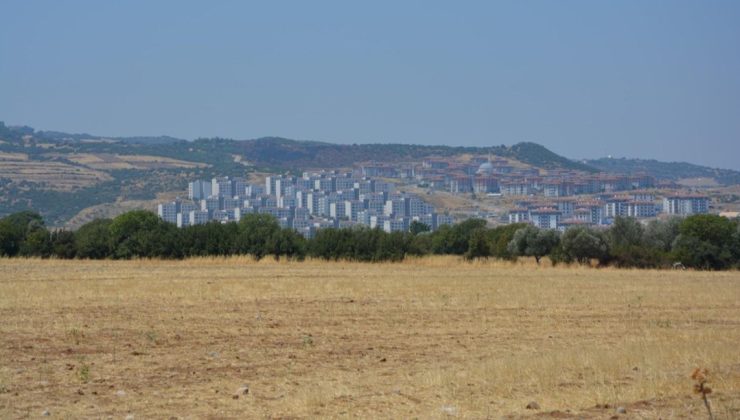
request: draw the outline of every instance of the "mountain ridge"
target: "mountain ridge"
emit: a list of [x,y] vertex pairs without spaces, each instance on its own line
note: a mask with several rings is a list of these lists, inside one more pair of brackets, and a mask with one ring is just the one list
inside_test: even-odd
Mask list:
[[37,131],[27,126],[6,126],[0,121],[0,138],[4,135],[17,140],[25,136],[31,136],[43,140],[54,142],[80,142],[92,140],[109,141],[133,145],[152,146],[199,144],[206,142],[217,142],[231,146],[233,152],[244,152],[248,160],[274,167],[280,167],[287,164],[292,169],[296,167],[327,167],[331,164],[338,166],[349,166],[359,162],[374,160],[368,157],[377,156],[379,160],[395,162],[406,159],[417,159],[429,156],[450,156],[463,153],[482,154],[493,154],[498,156],[512,158],[528,164],[546,169],[568,169],[595,172],[595,168],[557,154],[539,144],[531,142],[518,143],[511,146],[458,146],[388,143],[371,143],[355,144],[334,143],[312,140],[297,140],[272,136],[249,139],[201,138],[193,140],[188,140],[167,136],[141,136],[125,137],[101,136],[84,133],[80,134],[73,134],[49,130]]
[[218,141],[236,153],[243,152],[249,161],[275,168],[294,169],[299,166],[308,167],[326,167],[331,163],[346,166],[360,162],[374,160],[363,158],[363,154],[379,157],[375,160],[395,162],[429,156],[445,157],[463,153],[490,154],[515,159],[527,164],[545,169],[569,169],[589,172],[628,173],[642,172],[651,174],[657,178],[674,180],[692,177],[712,177],[722,184],[740,184],[740,171],[706,166],[687,162],[663,161],[655,159],[623,158],[573,159],[557,154],[541,144],[533,142],[521,142],[508,146],[457,146],[396,143],[335,143],[317,140],[293,139],[276,136],[267,136],[250,139],[235,139],[215,137],[207,137],[190,140],[165,135],[157,136],[102,136],[85,133],[68,133],[50,130],[36,130],[28,126],[7,126],[0,120],[0,141],[4,137],[19,141],[26,135],[54,142],[80,142],[92,140],[107,141],[136,146],[156,146],[198,144]]

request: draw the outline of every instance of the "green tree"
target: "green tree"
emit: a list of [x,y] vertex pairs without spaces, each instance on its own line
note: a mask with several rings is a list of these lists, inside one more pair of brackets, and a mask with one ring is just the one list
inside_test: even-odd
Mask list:
[[609,254],[609,248],[608,243],[603,232],[584,227],[574,227],[565,231],[561,239],[561,255],[566,262],[570,262],[575,261],[583,264],[587,263],[592,259],[598,259],[601,265],[608,260]]
[[416,235],[424,232],[428,232],[432,229],[426,224],[415,220],[410,223],[409,227],[409,231],[412,235]]
[[407,248],[406,241],[406,235],[402,232],[397,232],[387,233],[383,231],[379,231],[379,238],[378,238],[376,251],[373,257],[373,261],[402,261],[405,257]]
[[491,248],[492,256],[503,259],[511,259],[515,256],[510,252],[508,247],[514,236],[516,231],[526,226],[526,224],[519,223],[517,224],[512,224],[496,227],[488,230],[487,235]]
[[7,256],[15,256],[19,254],[28,234],[44,225],[42,217],[37,213],[30,211],[24,211],[12,214],[0,219],[0,255]]
[[680,233],[674,242],[673,251],[675,257],[685,265],[705,269],[725,269],[735,265],[740,257],[740,252],[737,242],[737,222],[721,216],[705,214],[706,215],[693,215],[683,220],[679,229]]
[[[666,253],[663,249],[662,239],[654,238],[648,235],[642,224],[633,217],[617,217],[607,233],[609,244],[611,262],[620,267],[634,267],[643,268],[656,267],[667,264]],[[662,234],[667,236],[666,226],[654,224],[651,230],[651,234]]]
[[306,250],[305,239],[293,229],[281,229],[276,232],[273,235],[270,242],[270,253],[278,260],[282,257],[301,260],[305,257]]
[[441,227],[433,234],[432,244],[435,254],[449,254],[462,255],[466,253],[469,247],[469,242],[473,232],[480,229],[484,229],[486,225],[486,221],[481,219],[469,219],[452,226],[445,225]]
[[645,230],[644,235],[645,243],[650,246],[661,251],[666,252],[671,251],[673,243],[679,234],[679,231],[682,219],[678,217],[673,217],[666,220],[653,220],[649,222]]
[[113,258],[124,259],[142,257],[149,258],[153,257],[176,258],[183,256],[178,244],[179,240],[179,233],[175,225],[163,221],[154,213],[143,210],[135,210],[123,214],[115,218],[109,226],[112,254]]
[[464,255],[467,260],[483,258],[487,258],[491,256],[491,250],[490,243],[487,236],[485,228],[480,228],[471,232],[469,236],[468,247]]
[[613,224],[609,229],[607,236],[609,243],[612,248],[635,246],[643,246],[644,232],[644,228],[635,218],[629,217],[616,217]]
[[52,248],[51,236],[48,230],[42,226],[32,224],[21,245],[19,255],[27,257],[35,256],[36,257],[48,258],[51,254]]
[[511,254],[515,256],[530,256],[535,258],[538,265],[542,257],[548,255],[559,245],[560,240],[559,231],[539,229],[537,227],[529,225],[516,231],[511,241],[509,242],[508,249]]
[[73,232],[66,230],[59,230],[51,233],[51,255],[57,258],[64,259],[71,259],[75,257],[76,253],[75,235]]
[[433,238],[432,234],[428,232],[424,232],[413,236],[409,239],[409,248],[408,252],[410,255],[421,256],[428,255],[433,252],[432,238]]
[[269,244],[275,234],[280,231],[280,226],[275,218],[268,214],[264,214],[252,213],[247,215],[240,220],[239,225],[239,232],[238,247],[239,251],[252,255],[254,258],[259,259],[270,253]]
[[96,219],[80,227],[74,234],[74,242],[76,250],[76,255],[78,258],[91,259],[103,259],[110,256],[112,252],[111,246],[112,244],[110,233],[110,226],[113,220],[107,219]]

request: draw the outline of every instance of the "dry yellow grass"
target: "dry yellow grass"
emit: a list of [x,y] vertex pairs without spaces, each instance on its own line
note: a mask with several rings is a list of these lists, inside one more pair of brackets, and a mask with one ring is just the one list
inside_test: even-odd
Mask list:
[[186,161],[165,157],[145,155],[126,155],[99,153],[94,154],[90,153],[70,153],[66,154],[49,154],[53,156],[63,157],[74,162],[94,169],[103,170],[128,169],[166,169],[187,168],[189,169],[209,166],[206,164]]
[[16,182],[27,181],[42,184],[47,189],[67,191],[92,185],[113,179],[110,175],[104,172],[59,162],[23,160],[0,160],[0,178],[7,178]]
[[[467,418],[544,416],[550,418],[611,418],[617,405],[628,409],[620,418],[706,418],[701,400],[691,393],[693,367],[709,367],[712,403],[719,419],[740,417],[740,275],[736,272],[715,273],[567,268],[539,268],[533,265],[489,262],[466,263],[454,258],[430,258],[395,264],[253,262],[246,258],[208,258],[173,262],[149,261],[119,262],[0,260],[0,418],[38,417],[45,409],[62,418],[122,418],[131,413],[138,418],[238,418],[269,417],[433,418],[452,416]],[[234,392],[246,382],[251,392],[234,400]],[[524,409],[531,400],[539,402],[540,410]]]
[[1,152],[0,152],[0,161],[6,161],[4,160],[15,161],[27,161],[28,159],[28,155],[24,153]]

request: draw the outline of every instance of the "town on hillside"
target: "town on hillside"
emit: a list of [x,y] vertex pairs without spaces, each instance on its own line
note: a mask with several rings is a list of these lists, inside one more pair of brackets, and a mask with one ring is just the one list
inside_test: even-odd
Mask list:
[[467,161],[452,159],[427,159],[418,164],[395,165],[375,163],[361,166],[361,174],[401,179],[411,179],[430,194],[439,191],[482,199],[499,200],[506,211],[494,217],[483,212],[472,212],[469,216],[488,218],[495,223],[531,223],[541,228],[558,229],[562,230],[575,225],[608,225],[618,216],[646,219],[657,217],[662,214],[673,215],[685,215],[709,213],[710,201],[708,196],[684,189],[670,181],[656,181],[655,177],[643,173],[619,175],[615,174],[595,173],[566,169],[545,170],[499,157],[474,156]]
[[[432,231],[453,221],[473,217],[487,218],[493,223],[528,223],[543,229],[565,230],[573,226],[608,226],[619,216],[647,220],[666,215],[687,215],[708,213],[710,209],[709,197],[645,174],[618,175],[561,169],[545,170],[499,157],[473,156],[466,160],[434,158],[408,163],[363,163],[350,170],[304,172],[301,177],[282,174],[267,175],[263,183],[249,182],[243,178],[218,177],[210,180],[194,180],[189,183],[187,200],[179,199],[158,205],[158,213],[161,218],[180,227],[216,221],[220,222],[239,221],[243,215],[250,213],[270,214],[276,218],[282,227],[294,229],[306,237],[312,238],[318,228],[362,226],[382,229],[387,232],[408,231],[413,221],[426,225]],[[478,212],[451,214],[450,209],[438,209],[428,201],[436,194],[500,201],[506,210],[496,215]],[[399,191],[399,187],[412,186],[417,193]]]

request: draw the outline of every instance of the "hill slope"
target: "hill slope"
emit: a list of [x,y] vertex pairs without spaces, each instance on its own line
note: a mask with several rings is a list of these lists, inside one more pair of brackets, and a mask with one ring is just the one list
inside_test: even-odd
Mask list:
[[373,161],[386,163],[417,162],[428,157],[453,157],[461,155],[494,155],[514,160],[543,169],[564,169],[591,172],[603,171],[624,173],[647,172],[659,178],[712,177],[725,184],[740,183],[740,173],[683,163],[669,163],[632,159],[606,159],[578,162],[559,155],[536,143],[526,142],[510,146],[470,147],[436,146],[400,144],[341,144],[270,137],[248,140],[207,138],[190,141],[166,136],[152,137],[145,136],[120,138],[85,134],[72,134],[54,131],[38,131],[26,126],[7,126],[0,121],[0,215],[27,209],[39,211],[52,225],[61,225],[82,210],[91,206],[118,201],[151,200],[163,192],[184,192],[188,180],[219,175],[243,176],[250,172],[299,172],[306,169],[350,168],[360,163]]
[[624,173],[646,172],[660,179],[667,179],[676,180],[684,178],[712,178],[721,184],[727,185],[740,184],[740,172],[732,170],[712,168],[704,166],[683,162],[662,162],[655,160],[636,159],[626,158],[599,158],[601,159],[589,160],[584,161],[589,165],[605,172]]
[[512,146],[472,147],[464,147],[394,144],[338,144],[310,141],[302,141],[271,137],[252,140],[236,141],[234,151],[245,156],[251,162],[264,166],[294,168],[325,168],[348,167],[358,163],[370,161],[391,162],[417,161],[430,156],[449,157],[463,154],[494,155],[510,158],[544,169],[568,169],[595,172],[595,168],[563,157],[552,152],[543,146],[533,143],[519,143]]

